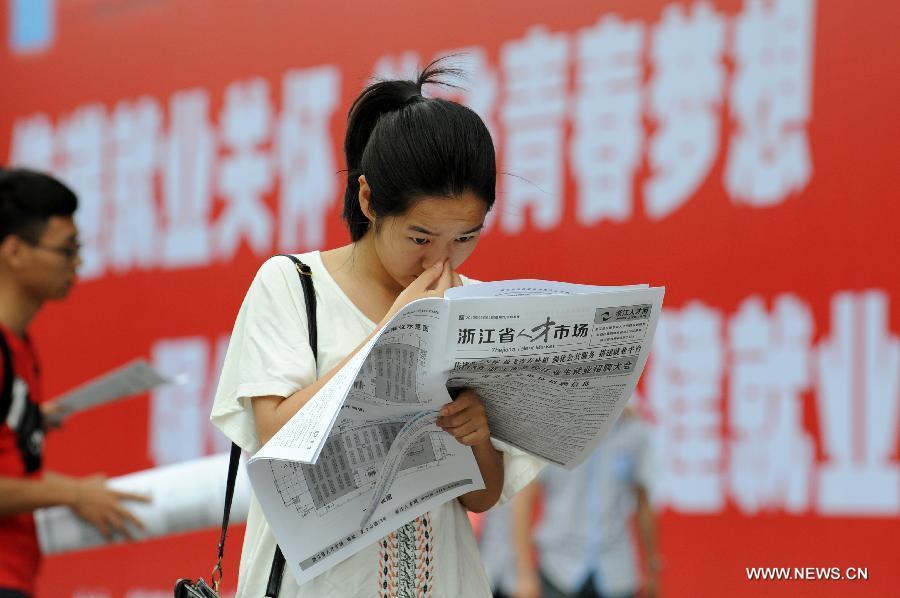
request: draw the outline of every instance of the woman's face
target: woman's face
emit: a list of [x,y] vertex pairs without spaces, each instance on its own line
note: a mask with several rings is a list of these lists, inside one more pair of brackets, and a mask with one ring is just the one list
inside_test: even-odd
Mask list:
[[486,202],[470,192],[454,198],[426,198],[418,200],[405,213],[377,219],[369,234],[374,234],[374,244],[375,250],[384,268],[395,281],[405,288],[426,269],[435,263],[449,259],[454,270],[460,266],[474,250],[478,242],[487,212]]

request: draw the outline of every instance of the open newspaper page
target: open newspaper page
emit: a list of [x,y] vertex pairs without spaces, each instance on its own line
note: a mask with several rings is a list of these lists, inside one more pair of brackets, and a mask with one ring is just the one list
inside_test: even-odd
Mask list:
[[250,460],[248,469],[252,486],[297,582],[303,583],[422,514],[462,494],[485,487],[472,451],[436,425],[437,411],[450,400],[443,371],[447,301],[427,298],[408,305]]
[[[540,281],[505,281],[501,283],[485,283],[451,294],[448,340],[456,348],[448,353],[447,370],[448,386],[477,389],[485,404],[492,436],[546,460],[571,469],[585,459],[620,414],[634,390],[647,359],[665,291],[661,288],[632,287],[616,289]],[[491,297],[504,296],[508,299],[499,302]]]

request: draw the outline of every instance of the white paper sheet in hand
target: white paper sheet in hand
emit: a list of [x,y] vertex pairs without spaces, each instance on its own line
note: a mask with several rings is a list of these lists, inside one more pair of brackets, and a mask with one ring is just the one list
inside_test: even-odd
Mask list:
[[[118,490],[144,495],[151,499],[150,503],[126,502],[125,507],[144,523],[145,531],[132,529],[133,538],[138,541],[191,531],[219,527],[222,519],[229,458],[228,453],[142,471],[108,480],[109,486]],[[94,527],[80,519],[67,506],[36,510],[35,515],[39,543],[42,553],[46,555],[82,550],[110,544]],[[230,522],[237,523],[247,520],[251,494],[243,460],[236,479]],[[120,543],[128,541],[120,536],[111,543]]]
[[160,385],[173,382],[172,380],[162,375],[143,359],[136,359],[83,384],[51,401],[58,406],[59,412],[50,418],[50,424],[58,424],[62,419],[80,411],[147,391]]

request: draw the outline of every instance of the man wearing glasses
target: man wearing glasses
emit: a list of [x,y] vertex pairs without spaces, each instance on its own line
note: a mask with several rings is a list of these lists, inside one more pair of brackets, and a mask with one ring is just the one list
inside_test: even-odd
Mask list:
[[32,512],[37,508],[65,505],[108,537],[118,533],[128,535],[127,524],[142,525],[122,504],[124,500],[144,500],[140,497],[108,489],[101,477],[75,478],[42,471],[42,452],[45,429],[43,418],[53,407],[43,402],[37,356],[26,329],[46,300],[63,300],[74,283],[80,260],[77,228],[73,220],[78,198],[68,187],[48,175],[24,169],[5,169],[0,166],[0,598],[25,598],[33,594],[41,557]]

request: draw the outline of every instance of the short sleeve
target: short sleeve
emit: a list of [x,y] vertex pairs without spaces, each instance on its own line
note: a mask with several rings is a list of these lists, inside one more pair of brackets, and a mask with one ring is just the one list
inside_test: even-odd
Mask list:
[[294,266],[288,258],[275,256],[264,263],[256,274],[238,313],[226,354],[210,417],[213,424],[244,450],[255,453],[260,447],[249,397],[273,395],[287,397],[316,380],[316,362],[310,347],[303,291]]
[[498,504],[506,503],[518,492],[534,480],[545,466],[546,462],[506,443],[496,439],[492,439],[492,446],[502,453],[504,466],[504,482]]

